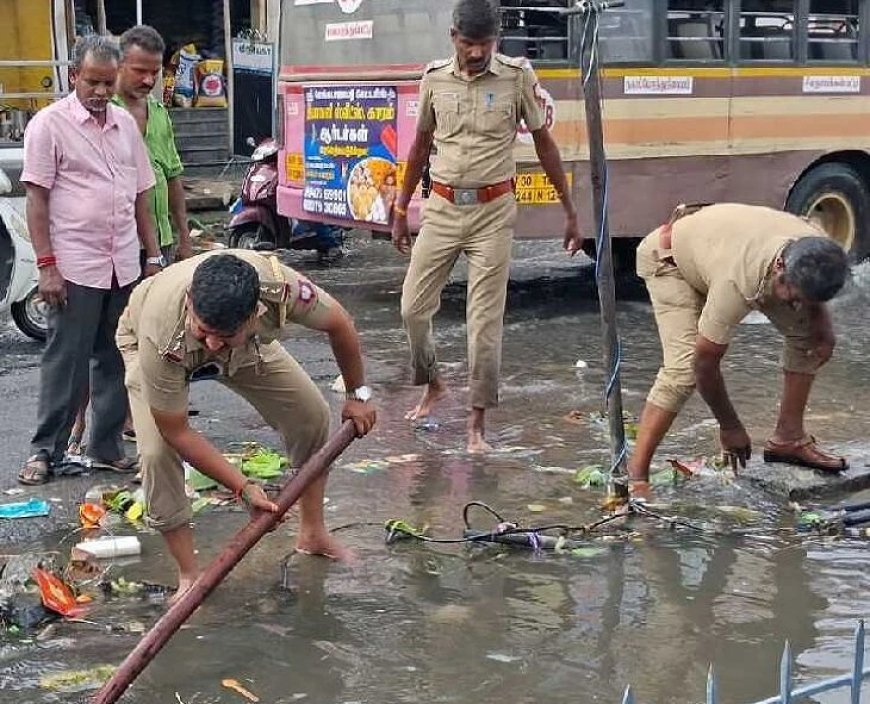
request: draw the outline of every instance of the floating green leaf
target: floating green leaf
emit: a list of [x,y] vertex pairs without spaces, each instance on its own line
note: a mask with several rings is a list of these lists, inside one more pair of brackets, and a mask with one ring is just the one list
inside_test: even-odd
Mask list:
[[588,547],[581,547],[575,548],[570,551],[572,556],[583,558],[590,558],[598,556],[607,551],[603,548],[590,546]]
[[272,479],[282,476],[284,472],[283,469],[287,464],[287,459],[279,454],[270,450],[262,449],[246,458],[242,461],[241,470],[244,475],[250,478],[256,478],[265,480]]
[[88,688],[95,688],[101,685],[113,675],[116,669],[113,665],[99,665],[88,670],[65,671],[44,675],[40,680],[40,686],[54,691],[71,690],[78,690]]
[[200,472],[194,468],[189,468],[187,483],[193,491],[209,491],[218,487],[218,482]]
[[590,465],[579,470],[575,475],[574,482],[581,486],[581,488],[587,489],[593,487],[598,487],[603,486],[607,483],[607,478],[601,465]]

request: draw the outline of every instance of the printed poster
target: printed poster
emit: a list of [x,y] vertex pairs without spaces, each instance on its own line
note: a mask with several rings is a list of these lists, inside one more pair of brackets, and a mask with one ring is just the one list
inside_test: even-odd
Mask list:
[[305,181],[303,208],[306,212],[343,219],[384,225],[388,224],[397,193],[397,89],[393,86],[306,86],[305,91],[305,144],[304,149]]

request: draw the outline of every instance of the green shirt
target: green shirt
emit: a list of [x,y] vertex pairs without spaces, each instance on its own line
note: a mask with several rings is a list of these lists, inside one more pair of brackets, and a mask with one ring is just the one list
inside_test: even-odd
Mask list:
[[[160,247],[171,246],[175,242],[170,219],[168,181],[183,174],[183,167],[175,143],[173,126],[167,109],[158,101],[149,95],[147,99],[148,114],[144,139],[155,176],[156,182],[152,192],[152,210],[155,216]],[[127,108],[122,96],[117,94],[112,98],[115,104]]]

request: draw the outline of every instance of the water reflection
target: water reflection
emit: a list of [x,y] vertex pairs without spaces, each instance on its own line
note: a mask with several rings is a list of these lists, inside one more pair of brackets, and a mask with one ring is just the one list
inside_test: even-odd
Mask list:
[[[819,677],[849,668],[854,620],[867,614],[866,577],[870,563],[865,543],[796,537],[783,505],[747,485],[707,482],[660,492],[660,501],[692,503],[696,520],[707,520],[716,505],[748,506],[761,512],[749,530],[731,520],[732,536],[663,530],[652,522],[636,521],[634,540],[609,544],[598,555],[574,556],[407,542],[385,545],[381,527],[360,525],[341,532],[361,557],[356,568],[298,556],[282,561],[293,543],[286,530],[267,537],[172,641],[124,701],[173,702],[177,691],[186,704],[237,700],[219,684],[226,677],[236,678],[265,702],[440,702],[577,704],[618,701],[625,683],[631,682],[641,702],[702,701],[708,663],[715,662],[725,701],[752,701],[776,692],[779,655],[786,638],[797,656],[799,678]],[[573,410],[584,416],[600,410],[603,380],[597,311],[589,298],[590,272],[513,287],[506,332],[503,406],[491,418],[502,453],[476,460],[462,453],[465,338],[461,290],[452,288],[438,325],[438,340],[455,392],[440,412],[438,432],[414,432],[402,418],[418,394],[405,385],[403,337],[396,309],[396,263],[372,244],[363,287],[335,268],[323,276],[357,315],[374,368],[382,421],[372,439],[355,445],[332,473],[327,514],[331,526],[402,518],[443,538],[462,534],[462,505],[474,499],[488,502],[510,519],[585,522],[598,515],[597,496],[571,482],[576,468],[608,458],[603,427],[565,418]],[[826,442],[851,443],[856,453],[866,452],[868,397],[865,325],[867,297],[862,273],[835,309],[840,346],[832,364],[819,377],[807,421]],[[136,638],[61,626],[55,643],[6,645],[0,652],[0,702],[76,701],[75,695],[49,695],[37,688],[41,672],[117,661],[135,645]],[[779,389],[778,337],[767,325],[743,326],[728,360],[727,381],[758,447],[771,428]],[[651,314],[640,295],[620,304],[619,323],[624,336],[624,384],[627,411],[637,413],[659,361],[658,340]],[[702,403],[693,400],[660,453],[691,457],[715,451],[715,427]],[[203,558],[213,557],[243,517],[205,515],[198,530]],[[159,540],[147,535],[142,561],[124,570],[129,579],[164,579],[168,562]],[[156,607],[130,604],[97,609],[93,618],[155,620]],[[409,453],[420,457],[365,474],[349,471],[343,464]],[[243,428],[255,418],[240,406],[222,421]],[[326,366],[318,378],[328,386],[335,371]],[[544,514],[529,512],[529,503],[544,505]]]

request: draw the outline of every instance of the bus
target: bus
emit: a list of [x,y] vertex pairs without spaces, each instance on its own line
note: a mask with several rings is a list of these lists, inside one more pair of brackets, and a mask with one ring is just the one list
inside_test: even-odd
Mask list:
[[[870,45],[870,0],[626,0],[624,6],[601,13],[599,33],[605,143],[609,164],[609,219],[616,267],[631,266],[635,240],[665,221],[677,204],[728,201],[762,204],[814,218],[857,260],[870,255]],[[428,61],[450,56],[451,0],[283,0],[280,7],[278,118],[282,165],[278,194],[279,209],[287,216],[386,233],[390,229],[391,207],[415,130],[419,80]],[[560,147],[585,233],[593,232],[592,201],[579,51],[584,19],[562,13],[573,0],[501,0],[501,53],[526,57],[536,69],[546,101],[547,123]],[[560,237],[564,221],[557,197],[535,156],[532,140],[520,125],[515,145],[519,210],[517,237]],[[408,211],[412,228],[417,227],[426,189],[421,186]]]

